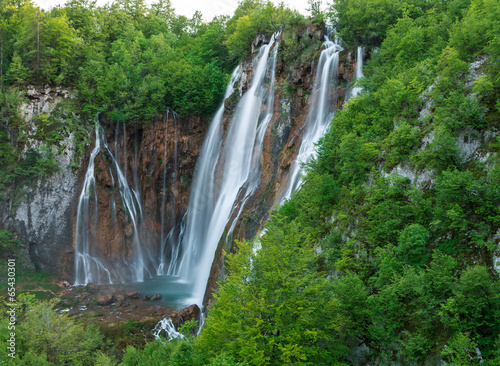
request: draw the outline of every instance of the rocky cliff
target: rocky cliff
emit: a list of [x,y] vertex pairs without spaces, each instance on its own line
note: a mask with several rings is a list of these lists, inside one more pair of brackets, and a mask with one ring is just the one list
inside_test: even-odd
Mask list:
[[[78,176],[79,169],[73,169],[76,149],[74,135],[70,132],[61,134],[61,139],[56,146],[48,146],[53,150],[58,152],[54,154],[57,164],[58,172],[48,177],[18,188],[23,192],[21,201],[18,202],[19,197],[13,194],[8,200],[1,205],[0,214],[2,225],[13,227],[22,243],[22,251],[29,256],[32,265],[38,270],[50,272],[61,272],[72,246],[72,222],[75,200],[79,185]],[[76,96],[69,91],[61,88],[41,87],[28,86],[24,96],[24,101],[19,108],[19,113],[24,123],[25,140],[22,148],[24,153],[30,149],[37,149],[46,144],[40,137],[40,133],[43,129],[41,116],[47,117],[55,115],[63,109],[63,104]]]

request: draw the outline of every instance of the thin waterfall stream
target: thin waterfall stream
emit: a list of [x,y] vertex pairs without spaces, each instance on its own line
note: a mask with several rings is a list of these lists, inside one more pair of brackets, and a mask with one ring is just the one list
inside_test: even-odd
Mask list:
[[[106,284],[121,283],[127,281],[139,282],[144,280],[145,276],[150,275],[143,258],[143,253],[139,233],[139,226],[141,218],[142,208],[139,196],[129,186],[125,173],[121,169],[118,161],[112,152],[106,140],[104,131],[99,123],[99,115],[97,115],[95,123],[95,132],[96,136],[94,149],[92,150],[77,208],[75,243],[75,285],[85,285],[89,283]],[[111,162],[109,169],[111,173],[113,187],[115,187],[115,173],[118,190],[123,208],[126,213],[126,219],[132,230],[132,240],[131,253],[126,257],[105,259],[105,255],[95,246],[95,236],[99,223],[99,214],[97,208],[98,196],[95,175],[95,160],[99,153],[105,155]],[[125,265],[125,270],[117,267]]]
[[339,53],[343,49],[337,40],[333,41],[329,39],[332,30],[330,27],[323,44],[324,49],[321,53],[316,69],[316,73],[313,88],[311,105],[303,127],[302,139],[300,148],[290,173],[289,180],[285,190],[281,198],[281,202],[291,198],[293,192],[300,188],[303,182],[303,176],[304,172],[303,165],[307,163],[316,156],[316,145],[320,138],[326,133],[335,114],[336,101],[332,95],[339,65]]

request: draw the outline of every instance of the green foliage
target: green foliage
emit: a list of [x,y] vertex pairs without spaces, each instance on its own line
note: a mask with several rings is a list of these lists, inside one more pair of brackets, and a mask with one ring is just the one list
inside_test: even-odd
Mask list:
[[8,258],[8,257],[12,258],[12,254],[18,251],[21,244],[20,240],[9,231],[4,229],[0,231],[0,257],[4,259]]
[[[12,364],[29,365],[64,365],[68,364],[77,365],[94,365],[97,360],[103,361],[102,355],[96,355],[95,351],[104,345],[102,334],[92,325],[84,326],[69,318],[67,314],[59,314],[54,310],[54,301],[44,302],[39,302],[35,300],[33,295],[17,295],[18,306],[16,308],[16,362]],[[1,338],[7,340],[8,331],[7,322],[8,317],[2,316]],[[2,313],[7,309],[3,308]],[[6,356],[3,360],[8,360]]]
[[420,266],[427,263],[427,252],[428,250],[430,233],[426,228],[419,224],[413,224],[408,226],[401,232],[398,245],[396,249],[396,252],[403,262],[411,265]]
[[192,341],[188,341],[176,339],[167,343],[165,340],[157,340],[153,342],[147,343],[143,349],[137,349],[132,346],[128,346],[123,357],[123,359],[120,365],[155,366],[165,365],[172,366],[196,366],[202,364],[202,356],[196,353]]
[[263,33],[269,36],[287,24],[296,22],[303,17],[298,14],[285,7],[283,3],[276,6],[271,1],[251,0],[245,0],[240,3],[233,16],[227,21],[227,34],[225,44],[229,49],[230,56],[237,60],[250,55],[251,47],[252,42],[257,34]]
[[275,5],[270,1],[250,0],[241,3],[232,18],[218,17],[207,23],[203,23],[201,13],[196,12],[191,19],[175,15],[170,1],[161,0],[150,5],[141,0],[119,1],[109,6],[99,7],[92,1],[71,0],[64,6],[45,11],[29,3],[12,6],[2,4],[2,24],[0,41],[4,50],[2,62],[2,80],[7,82],[5,86],[31,84],[65,85],[75,88],[80,94],[81,117],[85,120],[91,120],[97,111],[107,104],[111,120],[149,119],[158,115],[168,106],[174,109],[180,115],[212,115],[220,102],[225,85],[235,62],[250,54],[252,40],[260,32],[269,35],[282,27],[289,21],[304,18],[282,5]]
[[[498,142],[490,132],[498,129],[500,78],[500,29],[498,25],[498,2],[485,0],[427,1],[335,1],[332,7],[339,34],[348,45],[378,46],[377,52],[372,52],[365,68],[364,94],[350,101],[333,119],[330,132],[320,141],[317,159],[311,163],[303,187],[273,214],[261,239],[262,248],[256,253],[248,243],[240,244],[239,253],[229,258],[230,275],[221,285],[203,331],[195,345],[212,357],[223,351],[237,360],[257,364],[309,363],[384,364],[426,364],[440,358],[457,365],[494,364],[498,361],[499,308],[500,304],[497,275],[491,259],[498,250],[497,232],[499,227]],[[302,333],[318,330],[325,322],[331,327],[328,340],[316,344],[336,344],[334,349],[324,349],[330,358],[327,363],[306,352],[308,339],[299,341],[303,348],[295,348],[280,337],[294,327],[280,324],[301,324]],[[321,283],[333,300],[329,320],[318,310],[301,303],[303,290],[313,283]],[[283,321],[288,298],[313,315],[315,323],[304,322],[297,313],[289,322]],[[284,31],[283,57],[293,59],[293,48],[300,45]],[[285,295],[280,308],[274,298]],[[368,346],[370,352],[363,352],[359,344]],[[296,258],[288,248],[301,253]],[[295,359],[287,358],[293,349]],[[293,331],[287,340],[294,340]],[[469,61],[479,61],[471,67]]]
[[54,304],[49,302],[35,305],[30,308],[22,325],[26,335],[24,339],[23,347],[37,353],[46,355],[48,361],[57,364],[65,364],[69,362],[73,364],[88,365],[92,364],[94,350],[102,345],[102,336],[96,328],[91,326],[84,328],[68,319],[66,315],[59,315],[53,309]]
[[[255,255],[250,243],[240,243],[238,253],[228,259],[231,275],[227,281],[222,284],[215,305],[211,310],[202,333],[196,340],[196,345],[203,352],[213,357],[222,352],[253,365],[272,365],[289,363],[320,364],[339,364],[337,360],[342,348],[337,345],[334,339],[334,333],[337,328],[336,301],[332,296],[330,286],[325,276],[316,270],[314,249],[308,235],[300,232],[297,223],[289,223],[275,216],[269,224],[267,233],[260,239],[262,247]],[[322,319],[321,323],[315,320]]]

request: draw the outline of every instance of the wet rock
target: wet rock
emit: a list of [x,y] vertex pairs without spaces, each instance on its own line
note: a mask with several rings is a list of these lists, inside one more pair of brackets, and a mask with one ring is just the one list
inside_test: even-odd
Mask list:
[[96,285],[92,283],[88,283],[86,286],[86,292],[93,294],[97,293],[98,291],[97,285]]
[[98,297],[97,302],[98,305],[103,306],[110,305],[115,299],[113,295],[109,294],[103,294]]
[[162,300],[163,298],[161,294],[156,294],[150,298],[152,299],[150,300],[155,301]]
[[116,301],[121,302],[123,302],[125,300],[125,296],[120,294],[118,295],[116,295]]
[[124,229],[126,237],[130,237],[133,233],[132,223],[131,225],[130,223],[126,225]]
[[259,33],[257,35],[252,43],[252,53],[256,51],[255,50],[265,44],[268,44],[270,41],[270,37],[268,36],[264,33]]
[[61,281],[58,285],[61,287],[66,289],[71,287],[71,284],[67,281]]
[[127,295],[128,298],[135,299],[139,299],[140,297],[140,296],[139,292],[128,292]]
[[142,299],[144,301],[150,301],[151,299],[151,297],[147,295],[144,295]]
[[200,313],[200,309],[197,304],[193,304],[175,313],[171,314],[170,318],[172,319],[173,324],[177,327],[181,325],[185,322],[191,320],[199,321]]

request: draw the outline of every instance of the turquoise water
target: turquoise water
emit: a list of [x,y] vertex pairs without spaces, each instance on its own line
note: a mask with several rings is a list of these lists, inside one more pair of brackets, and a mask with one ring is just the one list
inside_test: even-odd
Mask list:
[[192,290],[192,286],[188,283],[181,281],[178,276],[165,275],[161,275],[146,279],[142,282],[137,282],[118,285],[107,285],[101,286],[101,292],[108,290],[115,295],[120,294],[125,294],[128,292],[139,291],[141,300],[145,294],[146,295],[151,297],[156,294],[160,293],[164,299],[157,301],[148,301],[148,303],[171,307],[177,310],[184,308],[195,303],[194,299],[191,298]]

